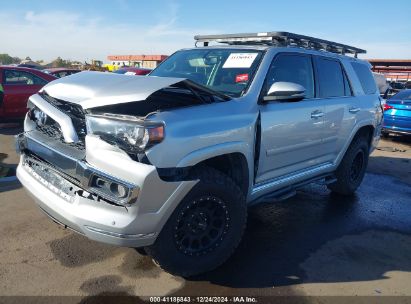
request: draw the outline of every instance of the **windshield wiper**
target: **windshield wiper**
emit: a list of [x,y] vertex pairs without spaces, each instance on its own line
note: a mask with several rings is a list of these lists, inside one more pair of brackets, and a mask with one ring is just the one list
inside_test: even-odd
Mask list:
[[[209,95],[215,96],[226,101],[230,100],[233,98],[228,95],[225,94],[211,89],[202,85],[196,83],[188,79],[184,80],[184,81],[188,87],[192,88],[193,89],[207,93]],[[200,99],[207,103],[209,103],[204,98],[204,97],[199,96]],[[200,94],[192,92],[196,95],[200,95]]]

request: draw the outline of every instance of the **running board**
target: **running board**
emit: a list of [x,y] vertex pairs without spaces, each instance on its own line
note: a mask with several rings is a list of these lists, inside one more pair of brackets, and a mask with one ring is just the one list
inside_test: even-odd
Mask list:
[[336,182],[336,177],[332,174],[325,174],[297,183],[294,185],[285,187],[285,188],[274,191],[266,194],[250,202],[249,206],[255,205],[259,203],[271,201],[272,202],[278,202],[283,201],[292,197],[296,194],[298,189],[306,185],[316,182],[322,185],[327,185]]

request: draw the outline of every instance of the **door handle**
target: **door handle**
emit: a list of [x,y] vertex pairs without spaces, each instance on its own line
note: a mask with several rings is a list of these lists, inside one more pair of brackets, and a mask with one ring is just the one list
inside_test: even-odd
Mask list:
[[311,113],[311,118],[316,119],[320,118],[324,116],[324,113],[318,110],[314,111]]
[[354,114],[360,111],[360,108],[356,107],[351,107],[350,109],[349,107],[349,112],[353,114]]

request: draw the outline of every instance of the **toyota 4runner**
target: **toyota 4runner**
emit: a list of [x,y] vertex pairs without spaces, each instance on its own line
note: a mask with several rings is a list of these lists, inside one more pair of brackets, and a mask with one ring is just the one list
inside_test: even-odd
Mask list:
[[291,196],[299,187],[314,181],[323,181],[331,191],[348,196],[358,188],[364,176],[369,156],[379,139],[382,117],[382,110],[378,91],[368,63],[356,57],[365,50],[333,42],[286,32],[269,32],[250,34],[195,36],[196,42],[203,46],[177,51],[147,76],[135,77],[101,72],[83,72],[50,82],[39,93],[30,97],[23,133],[17,136],[16,145],[21,157],[17,172],[18,178],[43,211],[56,222],[96,241],[135,248],[150,255],[163,269],[174,274],[189,276],[212,270],[224,262],[238,246],[246,225],[247,207],[258,202],[280,200]]

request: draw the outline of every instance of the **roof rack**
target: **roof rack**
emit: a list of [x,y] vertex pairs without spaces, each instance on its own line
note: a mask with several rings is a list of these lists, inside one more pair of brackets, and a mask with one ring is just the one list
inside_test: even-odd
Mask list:
[[365,50],[343,44],[321,39],[288,32],[263,32],[261,33],[243,33],[233,34],[211,35],[198,35],[194,36],[196,47],[198,42],[202,42],[204,46],[208,46],[210,42],[217,42],[232,45],[270,45],[282,47],[299,47],[309,49],[321,50],[344,55],[347,54],[354,54],[355,58],[359,54],[366,54]]

